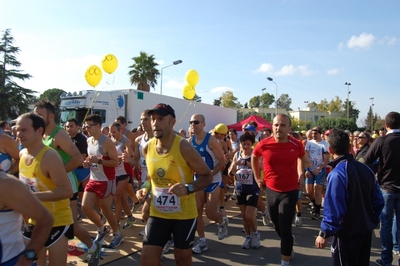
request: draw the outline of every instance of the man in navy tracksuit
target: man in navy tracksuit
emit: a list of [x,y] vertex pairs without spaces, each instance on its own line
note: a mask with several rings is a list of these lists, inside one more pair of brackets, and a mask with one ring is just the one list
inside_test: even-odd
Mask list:
[[379,222],[379,216],[384,205],[383,197],[374,175],[370,168],[366,165],[355,160],[352,155],[348,153],[350,143],[348,134],[341,130],[333,130],[330,135],[328,140],[330,153],[333,154],[334,160],[329,164],[334,168],[328,176],[325,196],[323,216],[321,224],[321,230],[315,242],[317,248],[325,248],[328,237],[332,236],[332,253],[333,265],[350,266],[365,265],[369,265],[371,244],[372,232]]

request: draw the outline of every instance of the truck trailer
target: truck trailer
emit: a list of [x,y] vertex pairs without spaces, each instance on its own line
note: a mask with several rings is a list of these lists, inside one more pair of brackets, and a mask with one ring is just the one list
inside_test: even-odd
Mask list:
[[189,121],[191,116],[196,113],[203,114],[206,120],[205,130],[208,131],[214,128],[215,125],[222,123],[229,125],[237,122],[237,111],[234,109],[226,108],[198,102],[189,101],[182,98],[179,98],[131,89],[124,90],[111,90],[105,91],[85,90],[85,91],[62,93],[61,98],[60,109],[61,113],[60,122],[63,125],[68,119],[75,118],[80,124],[88,114],[99,114],[102,119],[103,126],[109,126],[119,116],[125,116],[128,122],[127,128],[131,130],[140,125],[140,115],[144,110],[153,108],[156,104],[161,103],[169,104],[175,111],[176,119],[175,130],[183,129],[187,130],[189,126]]

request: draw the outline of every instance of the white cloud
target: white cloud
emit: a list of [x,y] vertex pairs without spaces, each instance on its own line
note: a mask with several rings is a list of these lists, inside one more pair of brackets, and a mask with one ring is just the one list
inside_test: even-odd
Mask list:
[[154,60],[154,62],[155,62],[160,66],[162,66],[164,64],[164,60],[156,60],[158,59]]
[[310,75],[314,74],[314,72],[308,69],[306,65],[301,65],[297,67],[298,71],[300,72],[301,76],[312,76]]
[[380,42],[378,43],[385,45],[394,45],[398,43],[398,39],[396,37],[386,36],[382,39],[378,41]]
[[326,71],[327,75],[335,75],[339,73],[340,73],[340,69],[334,68],[335,69],[331,69]]
[[167,82],[163,84],[163,87],[168,89],[181,90],[184,88],[185,84],[185,82],[181,82],[177,80],[172,79]]
[[283,76],[294,75],[296,73],[297,69],[292,65],[287,65],[283,67],[280,70],[274,74],[277,76]]
[[338,49],[339,51],[342,50],[344,46],[343,42],[340,42],[338,46]]
[[371,34],[369,33],[363,33],[358,36],[358,37],[353,35],[347,43],[347,47],[350,49],[355,48],[368,48],[373,45],[374,42],[376,38]]
[[222,87],[216,87],[212,89],[211,88],[211,93],[219,93],[229,91],[235,91],[235,89],[225,86],[220,86]]
[[268,63],[263,63],[257,70],[256,72],[265,73],[269,73],[273,71],[274,69],[273,65]]

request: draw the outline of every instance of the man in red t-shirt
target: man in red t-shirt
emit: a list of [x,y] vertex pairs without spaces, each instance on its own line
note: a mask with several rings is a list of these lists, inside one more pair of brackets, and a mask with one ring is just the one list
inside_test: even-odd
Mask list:
[[[258,143],[253,152],[251,161],[254,174],[260,187],[266,186],[266,194],[267,204],[272,221],[275,225],[275,229],[281,239],[281,265],[287,266],[293,253],[292,221],[294,217],[296,203],[298,199],[298,192],[299,186],[303,186],[304,182],[304,169],[310,166],[310,162],[308,157],[301,142],[294,138],[287,136],[291,129],[291,120],[286,114],[278,114],[273,121],[273,137],[267,138]],[[260,179],[260,172],[259,157],[262,157],[264,169],[264,180]]]

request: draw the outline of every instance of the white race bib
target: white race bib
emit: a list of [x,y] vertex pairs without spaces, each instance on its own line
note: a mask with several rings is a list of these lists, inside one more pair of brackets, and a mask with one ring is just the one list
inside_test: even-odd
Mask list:
[[37,178],[28,178],[22,175],[20,175],[19,178],[26,186],[31,192],[40,192],[38,185],[38,181]]
[[236,173],[236,178],[238,182],[244,185],[252,185],[253,183],[253,174],[252,169],[239,169]]
[[169,188],[160,188],[156,187],[154,190],[153,201],[153,203],[155,207],[158,211],[166,213],[177,212],[181,212],[180,198],[174,194],[169,192],[168,193]]

